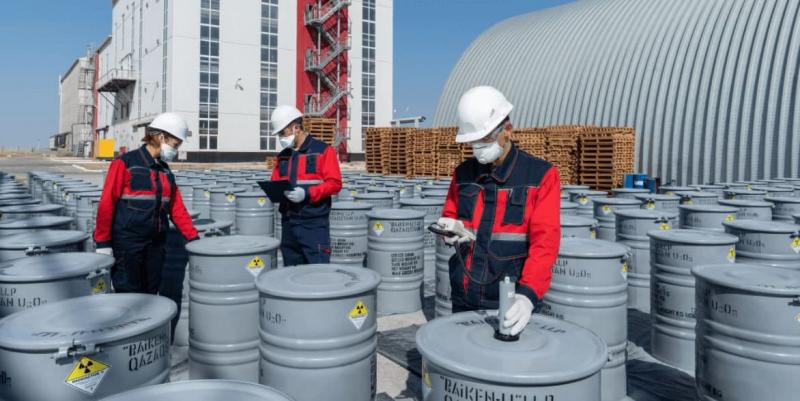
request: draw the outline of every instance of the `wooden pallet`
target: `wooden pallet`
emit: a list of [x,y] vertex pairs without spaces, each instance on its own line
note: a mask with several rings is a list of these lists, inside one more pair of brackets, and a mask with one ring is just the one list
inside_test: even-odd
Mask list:
[[580,140],[580,183],[586,185],[590,185],[593,189],[606,190],[616,187],[622,186],[625,174],[632,172],[634,168],[635,134],[634,129],[622,127],[587,127],[582,134]]

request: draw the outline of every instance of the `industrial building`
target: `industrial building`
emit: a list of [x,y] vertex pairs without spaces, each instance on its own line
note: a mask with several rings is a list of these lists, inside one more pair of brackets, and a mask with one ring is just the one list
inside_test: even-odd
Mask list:
[[87,156],[91,155],[92,124],[95,103],[92,94],[95,71],[94,59],[89,51],[89,55],[76,59],[63,76],[59,77],[59,106],[58,133],[50,138],[50,146],[51,150],[63,149],[73,154],[81,156]]
[[513,104],[512,122],[519,127],[577,124],[634,127],[636,132],[636,168],[644,173],[687,184],[797,176],[800,171],[800,138],[797,134],[800,105],[797,101],[800,69],[798,23],[799,2],[775,1],[666,1],[612,0],[604,1],[581,1],[516,17],[498,23],[475,40],[454,67],[442,93],[433,122],[435,126],[454,125],[458,99],[470,86],[491,84],[505,93]]
[[97,50],[97,120],[94,127],[97,139],[114,139],[116,152],[124,152],[139,145],[145,127],[159,112],[172,111],[182,114],[189,124],[191,135],[181,149],[181,158],[190,161],[230,161],[259,160],[280,150],[276,140],[268,136],[270,112],[279,104],[293,104],[310,116],[336,119],[339,138],[345,141],[336,148],[356,158],[363,157],[362,127],[388,125],[392,117],[392,44],[393,0],[235,0],[180,1],[176,0],[112,0],[111,39]]

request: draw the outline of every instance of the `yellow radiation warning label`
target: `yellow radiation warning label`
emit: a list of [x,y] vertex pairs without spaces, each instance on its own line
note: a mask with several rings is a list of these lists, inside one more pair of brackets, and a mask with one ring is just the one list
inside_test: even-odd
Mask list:
[[624,279],[627,279],[627,275],[629,270],[628,263],[627,261],[624,261],[621,266],[621,268],[620,270],[622,275]]
[[794,237],[792,241],[791,247],[796,253],[800,253],[800,237]]
[[610,214],[612,211],[611,207],[607,205],[603,205],[601,209],[603,214],[606,215]]
[[725,218],[724,220],[727,222],[730,222],[734,220],[734,215],[732,214],[728,214]]
[[266,203],[266,197],[259,197],[257,200],[258,205],[261,207],[263,207]]
[[237,197],[233,194],[227,194],[227,200],[230,204],[231,203],[235,202],[236,198]]
[[98,278],[96,282],[92,287],[91,291],[92,295],[106,293],[108,288],[107,286],[106,279],[102,276]]
[[105,376],[110,371],[110,366],[96,360],[86,357],[82,357],[74,367],[70,374],[65,380],[66,384],[91,395],[94,394]]
[[727,259],[730,261],[728,262],[734,263],[736,258],[736,254],[735,247],[731,246],[729,249]]
[[664,222],[660,224],[660,230],[661,230],[665,231],[670,230],[670,225],[668,223]]
[[246,267],[249,272],[255,276],[258,276],[265,267],[265,263],[260,256],[254,256],[248,263]]
[[377,222],[375,222],[372,227],[372,232],[373,230],[374,234],[380,236],[384,231],[384,225],[379,221]]
[[645,206],[646,209],[651,210],[655,209],[656,206],[654,201],[648,201]]
[[348,317],[352,323],[353,323],[357,330],[360,330],[364,323],[367,319],[369,315],[368,309],[361,299],[359,300],[351,310],[348,314]]
[[428,369],[427,364],[423,359],[422,366],[422,376],[423,382],[428,389],[432,389],[432,382]]

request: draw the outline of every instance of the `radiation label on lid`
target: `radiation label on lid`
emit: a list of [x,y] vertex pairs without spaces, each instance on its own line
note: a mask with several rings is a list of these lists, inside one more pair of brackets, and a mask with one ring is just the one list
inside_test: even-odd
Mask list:
[[258,205],[261,207],[263,207],[266,203],[266,197],[259,197],[257,200]]
[[260,256],[254,256],[248,263],[246,267],[249,272],[254,276],[258,276],[265,267],[265,263]]
[[73,369],[65,380],[66,384],[90,395],[94,394],[101,383],[103,379],[110,370],[110,366],[97,360],[86,357],[82,357],[75,365]]

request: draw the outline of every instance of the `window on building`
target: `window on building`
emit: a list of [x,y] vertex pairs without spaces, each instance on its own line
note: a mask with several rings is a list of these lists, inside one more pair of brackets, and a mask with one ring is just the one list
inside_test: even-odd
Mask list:
[[259,133],[261,150],[277,151],[276,137],[270,135],[271,130],[270,115],[277,105],[277,55],[278,37],[277,33],[278,19],[278,0],[261,0],[261,35],[260,102],[260,118]]
[[200,49],[199,121],[199,148],[203,150],[217,150],[218,138],[219,77],[219,0],[201,0]]
[[375,34],[375,12],[376,8],[375,4],[375,0],[364,0],[362,10],[362,80],[362,127],[369,127],[375,125],[375,49],[376,45]]

